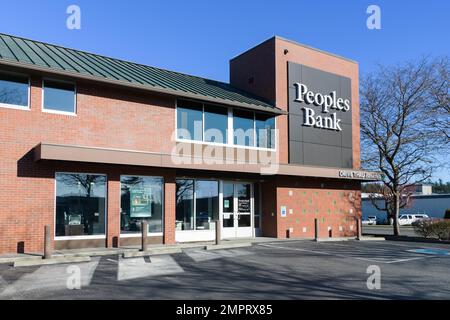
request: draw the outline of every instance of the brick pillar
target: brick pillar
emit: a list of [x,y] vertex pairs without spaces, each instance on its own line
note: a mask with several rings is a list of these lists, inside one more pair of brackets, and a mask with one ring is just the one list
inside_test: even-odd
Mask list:
[[176,203],[175,205],[176,197],[176,179],[175,172],[171,174],[164,177],[164,206],[164,234],[163,238],[164,244],[175,244],[175,230],[176,208]]
[[120,175],[114,174],[110,174],[108,177],[108,201],[107,214],[108,214],[107,221],[107,241],[106,245],[109,249],[115,246],[119,246],[120,228]]

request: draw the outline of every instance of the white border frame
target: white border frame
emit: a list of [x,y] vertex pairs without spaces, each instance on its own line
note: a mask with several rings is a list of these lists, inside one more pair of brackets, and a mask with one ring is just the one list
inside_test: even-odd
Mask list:
[[[42,77],[41,94],[41,111],[44,113],[55,114],[71,116],[77,117],[77,86],[76,81],[63,80],[55,78]],[[50,81],[64,83],[69,84],[73,84],[74,86],[74,112],[58,111],[59,110],[46,109],[44,103],[45,99],[44,94],[45,96],[45,81]]]
[[119,193],[119,238],[137,238],[141,237],[141,232],[133,233],[129,233],[123,234],[121,228],[121,206],[122,208],[121,197],[122,177],[131,177],[152,178],[157,178],[162,179],[162,231],[153,233],[147,231],[147,236],[163,236],[165,230],[164,226],[165,216],[165,181],[163,176],[151,176],[139,175],[125,174],[121,174],[119,178],[119,186],[120,184]]
[[[72,172],[54,171],[54,182],[55,186],[54,199],[54,241],[77,240],[107,239],[108,229],[108,189],[109,191],[108,184],[109,182],[107,174],[97,173],[76,172]],[[57,180],[56,178],[57,174],[77,174],[96,175],[105,176],[106,178],[105,185],[106,189],[105,206],[105,226],[104,235],[93,235],[71,236],[56,236],[56,212],[57,184]]]
[[[208,142],[204,141],[204,124],[205,126],[204,116],[205,104],[209,104],[201,101],[198,101],[186,98],[175,98],[175,142],[196,144],[217,146],[233,148],[264,151],[277,152],[277,117],[278,116],[274,115],[275,125],[275,148],[268,148],[256,147],[257,140],[256,127],[256,123],[255,119],[257,111],[248,109],[248,111],[253,113],[254,141],[255,146],[246,146],[238,145],[234,144],[234,126],[233,107],[224,106],[219,104],[209,103],[210,105],[226,108],[228,109],[228,119],[227,138],[228,142],[224,143]],[[178,126],[178,121],[177,117],[178,109],[178,100],[184,100],[202,104],[202,141],[186,139],[179,139],[177,134]]]
[[17,105],[12,104],[0,103],[0,107],[3,108],[18,110],[27,111],[31,111],[31,76],[28,74],[17,72],[15,72],[0,70],[0,73],[7,74],[14,76],[20,76],[27,77],[28,79],[28,96],[27,107],[23,106]]
[[[220,197],[221,192],[220,188],[221,180],[214,178],[204,178],[182,177],[176,177],[176,180],[194,180],[193,201],[194,225],[194,229],[190,230],[175,230],[175,236],[176,242],[188,242],[209,241],[213,241],[215,238],[215,229],[203,230],[196,230],[196,214],[197,216],[196,207],[196,190],[195,185],[196,181],[214,181],[218,183],[218,197],[220,202]],[[219,204],[219,221],[220,219],[220,203]],[[175,222],[176,220],[176,211],[175,213]]]

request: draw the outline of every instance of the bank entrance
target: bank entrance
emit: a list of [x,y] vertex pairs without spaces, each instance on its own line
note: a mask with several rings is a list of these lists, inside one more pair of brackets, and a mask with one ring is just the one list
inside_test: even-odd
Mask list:
[[222,239],[233,238],[254,237],[253,226],[254,204],[253,187],[253,183],[231,182],[227,182],[225,181],[221,183],[221,213]]

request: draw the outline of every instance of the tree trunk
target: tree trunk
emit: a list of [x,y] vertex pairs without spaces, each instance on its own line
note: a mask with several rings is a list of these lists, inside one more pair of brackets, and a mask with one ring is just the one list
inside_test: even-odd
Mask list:
[[399,236],[400,234],[400,229],[398,220],[399,216],[400,208],[400,197],[397,191],[394,195],[394,212],[393,216],[394,220],[393,227],[394,225],[394,234],[395,236]]

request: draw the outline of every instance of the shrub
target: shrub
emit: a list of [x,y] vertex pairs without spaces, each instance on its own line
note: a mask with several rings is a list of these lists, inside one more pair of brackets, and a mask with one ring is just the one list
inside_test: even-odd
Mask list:
[[417,222],[414,227],[415,232],[424,237],[429,238],[434,237],[440,240],[450,240],[450,220],[425,219]]

